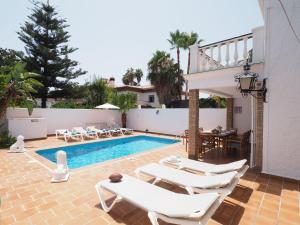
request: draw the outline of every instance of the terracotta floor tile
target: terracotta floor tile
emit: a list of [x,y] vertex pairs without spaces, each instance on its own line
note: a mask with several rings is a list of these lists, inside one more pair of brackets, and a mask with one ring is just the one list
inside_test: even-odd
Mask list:
[[[124,158],[96,164],[79,169],[71,170],[69,182],[56,184],[50,183],[51,173],[37,163],[28,162],[32,160],[23,154],[8,154],[4,151],[0,151],[1,168],[0,179],[0,194],[2,198],[2,204],[0,211],[2,224],[43,225],[61,224],[66,225],[82,224],[117,225],[123,224],[130,225],[151,225],[146,212],[125,201],[119,202],[109,214],[105,213],[101,208],[94,186],[100,180],[104,179],[114,172],[119,171],[133,175],[136,168],[151,162],[157,162],[162,158],[172,154],[186,156],[185,146],[180,143],[168,147],[130,156],[135,160]],[[219,208],[208,224],[213,225],[221,224],[226,225],[267,225],[272,224],[300,225],[299,204],[299,182],[284,178],[259,173],[249,170],[241,180],[240,184]],[[27,148],[29,149],[27,153],[51,169],[55,168],[54,164],[34,153],[35,150],[50,147],[57,147],[66,145],[62,140],[58,140],[53,137],[43,140],[39,140],[26,142]],[[236,156],[218,156],[213,152],[208,152],[199,160],[214,163],[223,163],[238,160]],[[162,182],[157,185],[175,192],[184,193],[183,189]],[[108,193],[104,193],[108,200],[113,196]],[[169,225],[162,221],[159,225]],[[78,143],[74,142],[67,145]]]

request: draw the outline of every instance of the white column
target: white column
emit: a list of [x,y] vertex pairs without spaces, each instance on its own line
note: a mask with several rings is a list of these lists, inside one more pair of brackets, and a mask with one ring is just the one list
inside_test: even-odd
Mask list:
[[238,40],[235,40],[234,43],[235,48],[234,55],[234,65],[237,65],[238,63],[238,47],[237,43],[238,45]]
[[199,48],[197,44],[195,44],[189,47],[190,49],[190,73],[196,73],[200,71],[198,71],[199,59],[200,61],[199,56],[198,51],[199,53]]
[[230,66],[229,65],[230,58],[229,51],[229,47],[230,43],[228,43],[230,42],[226,43],[226,55],[225,59],[226,63],[226,67]]

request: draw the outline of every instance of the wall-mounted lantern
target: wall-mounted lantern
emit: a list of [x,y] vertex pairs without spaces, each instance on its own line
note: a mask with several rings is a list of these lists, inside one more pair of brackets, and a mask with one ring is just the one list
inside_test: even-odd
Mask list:
[[266,78],[261,81],[258,81],[259,74],[250,71],[251,68],[247,60],[246,64],[244,66],[244,71],[241,73],[234,75],[235,81],[238,82],[238,88],[243,96],[247,96],[249,94],[253,96],[253,97],[257,97],[258,96],[252,95],[252,92],[257,92],[259,97],[260,95],[263,99],[265,103],[266,101],[266,94],[267,90],[266,85]]

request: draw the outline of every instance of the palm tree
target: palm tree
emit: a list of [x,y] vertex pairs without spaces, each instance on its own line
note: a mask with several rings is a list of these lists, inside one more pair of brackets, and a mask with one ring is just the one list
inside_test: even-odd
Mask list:
[[178,65],[174,64],[174,60],[169,56],[171,55],[163,51],[156,51],[152,58],[148,63],[148,74],[147,78],[155,88],[157,94],[159,99],[160,104],[167,104],[175,100],[180,100],[181,96],[182,86],[184,82],[182,75],[182,71],[178,71]]
[[129,68],[123,76],[122,80],[125,85],[139,86],[141,81],[142,76],[143,78],[143,73],[141,69],[137,69]]
[[125,128],[126,128],[126,114],[129,109],[134,108],[136,107],[137,95],[133,93],[128,93],[118,94],[116,93],[112,100],[112,104],[114,104],[118,106],[120,108],[121,114],[122,127]]
[[189,34],[185,33],[184,35],[184,39],[182,48],[185,50],[188,50],[188,61],[187,70],[187,74],[189,74],[190,68],[190,50],[189,48],[190,46],[195,44],[196,43],[198,44],[203,41],[203,39],[199,39],[198,41],[198,34],[194,32],[192,32]]
[[[6,110],[9,105],[15,106],[21,104],[26,106],[30,115],[31,115],[34,106],[31,93],[37,93],[37,89],[43,86],[40,82],[34,79],[40,75],[30,73],[25,71],[25,66],[27,65],[21,63],[17,63],[14,67],[9,68],[5,66],[0,68],[0,120],[4,117]],[[8,73],[4,73],[3,71],[9,71]]]
[[170,39],[168,39],[168,41],[171,45],[171,49],[175,49],[176,47],[177,53],[177,57],[178,73],[180,70],[180,48],[183,48],[186,37],[185,38],[186,34],[184,32],[180,32],[178,29],[174,32],[170,32]]

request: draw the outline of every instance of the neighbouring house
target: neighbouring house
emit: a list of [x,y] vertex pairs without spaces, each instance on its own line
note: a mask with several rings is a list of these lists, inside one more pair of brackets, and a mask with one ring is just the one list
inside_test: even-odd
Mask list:
[[[191,136],[189,155],[192,158],[197,156],[197,139],[192,137],[198,133],[194,127],[198,127],[198,117],[192,116],[200,110],[194,99],[198,98],[199,92],[212,93],[228,98],[227,117],[227,128],[237,128],[239,133],[243,133],[248,130],[252,130],[251,141],[251,167],[255,167],[265,173],[297,179],[300,179],[300,141],[299,137],[300,131],[300,115],[299,111],[300,91],[300,0],[286,0],[282,2],[273,0],[258,0],[264,22],[264,26],[253,28],[250,33],[231,38],[203,46],[194,45],[190,47],[191,55],[191,66],[190,73],[184,76],[188,82],[190,100],[189,129],[195,131]],[[253,96],[242,97],[233,76],[243,72],[243,64],[251,51],[251,71],[258,73],[257,89],[266,77],[266,102],[254,91]],[[213,60],[218,61],[219,67],[208,63]],[[210,55],[208,59],[205,54]]]
[[[120,93],[133,93],[137,94],[137,105],[141,105],[143,107],[149,107],[156,108],[161,107],[157,94],[153,85],[134,86],[126,85],[122,85],[124,86],[115,87],[116,90]],[[185,99],[186,92],[184,90],[182,93],[181,99]],[[188,100],[188,96],[187,94],[187,98]]]
[[155,90],[154,86],[150,85],[141,86],[137,86],[123,85],[124,86],[115,87],[116,90],[120,93],[135,93],[137,96],[137,104],[142,106],[143,107],[154,107],[152,108],[160,107],[160,105],[157,94]]

